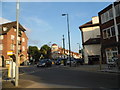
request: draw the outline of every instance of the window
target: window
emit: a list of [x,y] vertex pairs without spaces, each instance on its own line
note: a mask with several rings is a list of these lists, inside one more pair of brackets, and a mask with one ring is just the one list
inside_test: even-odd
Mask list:
[[18,45],[18,50],[20,50],[20,45]]
[[14,40],[15,36],[14,38],[14,35],[11,35],[11,40]]
[[112,60],[112,58],[114,58],[118,55],[118,51],[117,47],[114,47],[106,49],[107,62],[111,62]]
[[15,46],[14,48],[14,44],[11,44],[10,49],[13,50],[14,50]]
[[113,19],[113,12],[111,8],[109,11],[109,18],[110,20]]
[[14,32],[16,32],[16,29],[14,27]]
[[17,41],[20,41],[20,37],[16,38],[19,40]]
[[0,35],[0,40],[3,40],[4,36],[2,35]]
[[3,50],[3,44],[0,44],[0,50]]
[[[104,13],[100,15],[102,16],[100,16],[101,18],[101,22],[102,24],[112,19],[113,19],[113,8],[110,9]],[[115,9],[116,17],[119,16],[120,16],[120,4],[119,4],[115,6]]]
[[116,25],[118,26],[118,33],[120,36],[120,24]]
[[25,51],[25,47],[23,45],[22,47],[22,51]]
[[107,31],[108,38],[109,37],[111,36],[110,28],[108,28]]
[[7,31],[7,27],[3,27],[3,31]]
[[112,36],[115,36],[115,30],[114,26],[112,27],[111,28],[111,32]]
[[119,4],[115,6],[115,8],[116,16],[120,16],[119,5]]
[[104,21],[104,14],[102,14],[101,17],[101,22],[103,25]]
[[103,37],[104,39],[107,38],[107,31],[105,29],[103,32]]
[[22,42],[25,42],[25,38],[22,38]]
[[[106,28],[108,29],[103,30],[103,37],[104,39],[112,37],[116,35],[115,33],[115,29],[113,25],[112,27]],[[120,29],[119,32],[120,34]],[[118,27],[120,27],[119,25]]]

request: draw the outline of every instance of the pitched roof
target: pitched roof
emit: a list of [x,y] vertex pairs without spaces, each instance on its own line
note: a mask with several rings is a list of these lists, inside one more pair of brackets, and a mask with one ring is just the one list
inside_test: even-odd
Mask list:
[[100,38],[91,38],[89,39],[85,42],[82,44],[87,45],[96,44],[100,44]]
[[80,26],[79,25],[79,29],[81,29],[87,27],[98,26],[99,24],[100,23],[92,24],[92,20],[88,22]]
[[[15,21],[13,22],[11,22],[3,24],[0,25],[0,28],[2,31],[1,33],[0,31],[0,34],[6,34],[12,27],[17,28],[16,24],[18,23]],[[19,25],[19,30],[23,31],[27,31],[26,30],[20,23]],[[2,30],[3,29],[2,27],[7,27],[7,30],[5,31]]]

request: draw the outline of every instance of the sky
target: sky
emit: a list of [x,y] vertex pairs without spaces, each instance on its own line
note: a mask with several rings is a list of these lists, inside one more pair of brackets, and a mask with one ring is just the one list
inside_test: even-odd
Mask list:
[[[45,44],[51,45],[54,43],[59,44],[57,45],[63,47],[62,39],[62,35],[66,36],[65,37],[65,46],[67,50],[68,48],[68,33],[67,22],[67,18],[62,16],[63,13],[67,13],[69,14],[70,34],[71,46],[71,50],[75,52],[78,52],[79,47],[77,43],[81,43],[80,44],[82,48],[82,44],[81,33],[79,29],[79,25],[80,26],[91,20],[93,16],[98,16],[98,12],[99,12],[110,4],[112,3],[110,2],[20,2],[20,6],[19,19],[20,24],[26,28],[27,30],[26,32],[29,39],[28,45],[40,47]],[[2,18],[4,18],[10,21],[15,21],[16,19],[16,3],[14,2],[2,2]]]

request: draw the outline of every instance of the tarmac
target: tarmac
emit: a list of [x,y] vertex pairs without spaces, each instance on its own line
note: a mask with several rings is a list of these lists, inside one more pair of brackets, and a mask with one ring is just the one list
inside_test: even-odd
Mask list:
[[[11,82],[11,80],[2,80],[2,87],[3,89],[8,88],[34,88],[32,87],[39,88],[52,88],[54,85],[54,88],[59,88],[62,86],[60,85],[55,85],[43,83],[41,84],[33,81],[27,80],[19,79],[19,86],[17,87],[14,86],[14,83]],[[64,66],[62,65],[57,67],[59,68],[60,67],[68,69],[78,70],[82,71],[93,72],[98,72],[103,73],[101,72],[108,73],[115,73],[116,75],[116,73],[120,74],[120,70],[119,72],[118,69],[113,67],[114,68],[109,69],[108,70],[107,65],[103,64],[105,65],[102,65],[102,67],[100,71],[100,66],[98,65],[80,65],[76,67]],[[78,87],[64,86],[62,85],[63,88],[80,88],[82,87]],[[2,68],[3,70],[7,68]],[[25,66],[28,67],[32,67],[30,66]]]

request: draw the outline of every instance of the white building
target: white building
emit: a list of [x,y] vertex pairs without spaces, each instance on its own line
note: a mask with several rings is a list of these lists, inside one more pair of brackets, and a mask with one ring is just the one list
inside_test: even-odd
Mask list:
[[86,23],[79,27],[79,29],[80,29],[82,33],[82,37],[83,51],[84,62],[87,64],[91,64],[98,63],[100,59],[101,54],[101,50],[100,37],[100,30],[99,23],[99,19],[96,15],[95,17],[92,17],[92,20]]

